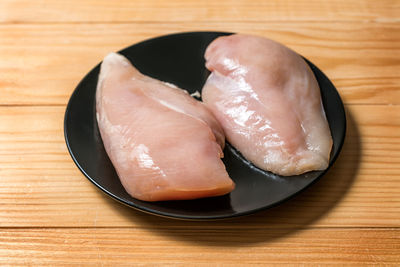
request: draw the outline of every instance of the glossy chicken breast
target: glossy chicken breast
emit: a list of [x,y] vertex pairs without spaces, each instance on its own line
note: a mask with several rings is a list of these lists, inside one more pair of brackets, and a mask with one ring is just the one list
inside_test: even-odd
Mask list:
[[212,111],[222,126],[228,141],[247,159],[260,168],[284,176],[295,175],[314,170],[322,170],[328,167],[332,141],[329,127],[322,105],[319,86],[312,72],[304,60],[296,53],[284,46],[271,40],[259,37],[238,34],[218,38],[210,44],[205,53],[206,67],[212,72],[203,88],[202,95],[203,100]]
[[96,98],[97,121],[105,149],[115,168],[123,186],[130,195],[141,200],[152,201],[191,199],[222,195],[228,193],[234,189],[234,183],[229,177],[221,160],[224,143],[224,132],[210,111],[205,108],[204,104],[194,99],[184,91],[173,86],[159,81],[142,74],[122,55],[113,53],[106,56],[102,64],[97,87]]

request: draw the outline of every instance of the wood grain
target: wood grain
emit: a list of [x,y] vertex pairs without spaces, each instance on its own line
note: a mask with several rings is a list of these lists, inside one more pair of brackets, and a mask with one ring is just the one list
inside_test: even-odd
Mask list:
[[0,264],[21,265],[79,265],[91,266],[92,265],[129,266],[133,263],[179,266],[195,265],[238,265],[245,266],[249,264],[267,265],[292,264],[353,264],[357,265],[374,264],[397,264],[400,260],[398,252],[400,248],[400,229],[304,229],[288,234],[280,230],[273,230],[264,228],[254,229],[243,228],[241,232],[227,229],[209,229],[193,231],[189,229],[174,229],[167,233],[161,233],[156,229],[138,229],[134,228],[120,229],[112,229],[108,228],[96,229],[88,229],[42,229],[0,230]]
[[371,0],[352,1],[340,0],[321,1],[315,0],[273,0],[269,1],[257,0],[250,1],[242,0],[215,1],[211,0],[200,1],[192,0],[175,0],[169,1],[157,0],[149,1],[137,0],[133,1],[125,0],[110,2],[106,0],[76,0],[72,1],[64,0],[60,1],[42,0],[39,5],[37,1],[19,0],[1,0],[0,5],[0,21],[16,23],[23,22],[107,22],[158,21],[163,23],[173,21],[185,22],[200,21],[251,21],[256,23],[262,21],[352,21],[399,21],[400,7],[399,1],[393,0],[383,0],[379,1]]
[[[13,266],[89,266],[160,265],[164,266],[255,265],[265,266],[282,265],[385,265],[398,266],[400,257],[400,0],[335,0],[329,1],[307,0],[223,0],[219,1],[175,0],[115,0],[62,0],[54,1],[0,0],[0,265]],[[66,104],[73,90],[82,77],[107,54],[148,38],[175,32],[201,30],[229,31],[261,35],[280,41],[311,60],[328,75],[337,87],[345,103],[348,121],[347,137],[340,157],[328,174],[305,192],[277,207],[245,217],[214,222],[194,222],[171,220],[142,213],[121,205],[97,190],[78,170],[68,154],[63,137],[63,118]]]
[[[147,223],[158,223],[161,219],[132,210],[112,200],[97,190],[78,170],[67,152],[63,137],[63,125],[64,107],[0,107],[0,227],[18,227],[47,226],[51,227],[126,226],[146,227]],[[258,227],[267,223],[268,227],[277,228],[283,227],[290,228],[302,227],[312,223],[314,227],[336,227],[340,226],[353,227],[396,227],[400,225],[400,182],[398,178],[400,174],[400,106],[362,105],[351,105],[347,107],[348,131],[344,147],[339,159],[327,176],[303,194],[277,208],[246,218],[232,221],[228,224],[222,221],[212,225],[218,225],[223,228],[228,227],[240,228],[245,223],[247,227]],[[165,226],[185,225],[186,222],[163,220]],[[192,223],[192,227],[204,226],[204,223]]]
[[322,69],[332,80],[337,87],[346,103],[400,104],[400,28],[398,23],[316,23],[311,22],[235,23],[197,23],[189,22],[184,24],[179,23],[159,24],[103,24],[13,25],[0,26],[0,96],[0,104],[12,105],[17,104],[33,105],[42,104],[66,104],[74,88],[87,72],[99,62],[109,51],[117,51],[127,46],[151,37],[172,32],[206,30],[229,31],[255,34],[269,37],[284,43],[309,59]]

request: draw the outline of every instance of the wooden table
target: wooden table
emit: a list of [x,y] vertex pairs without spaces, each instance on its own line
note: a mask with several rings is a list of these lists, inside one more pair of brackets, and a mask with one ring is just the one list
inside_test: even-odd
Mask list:
[[[165,264],[186,266],[191,265],[225,264],[229,265],[266,264],[400,264],[400,1],[383,0],[349,1],[343,0],[325,1],[309,0],[239,1],[161,0],[144,1],[74,0],[56,1],[0,0],[0,265],[104,265]],[[275,208],[237,219],[211,222],[191,222],[166,219],[142,213],[119,204],[99,191],[78,170],[68,154],[63,135],[63,118],[67,101],[80,79],[110,51],[116,51],[144,39],[168,33],[199,30],[217,30],[247,33],[270,37],[285,44],[311,60],[329,76],[337,87],[344,101],[348,120],[347,138],[340,157],[329,173],[315,185],[293,199]]]

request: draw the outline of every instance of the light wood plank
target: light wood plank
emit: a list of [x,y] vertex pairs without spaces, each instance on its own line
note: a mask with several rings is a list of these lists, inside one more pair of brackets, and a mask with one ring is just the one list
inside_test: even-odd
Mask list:
[[91,22],[152,21],[159,21],[163,22],[174,21],[188,22],[195,21],[251,21],[255,22],[264,21],[316,21],[336,21],[340,20],[365,21],[377,20],[382,21],[398,21],[400,10],[399,0],[383,0],[379,1],[369,0],[356,1],[336,0],[327,1],[309,0],[273,0],[269,1],[257,0],[250,1],[242,0],[224,0],[218,1],[208,0],[204,1],[188,0],[158,1],[124,0],[110,2],[106,0],[78,0],[72,1],[64,0],[60,1],[43,0],[39,2],[24,0],[1,0],[0,5],[0,21],[5,22]]
[[[270,266],[286,264],[293,265],[398,265],[400,261],[400,79],[400,0],[317,1],[294,0],[248,1],[243,0],[199,1],[195,0],[149,1],[127,0],[110,1],[102,0],[62,0],[54,1],[0,0],[0,265],[59,266],[112,266],[153,265],[169,266],[250,265]],[[63,136],[63,119],[66,103],[79,80],[110,51],[116,51],[139,41],[163,34],[197,30],[220,30],[262,35],[278,40],[310,59],[331,78],[343,97],[348,115],[348,135],[341,155],[336,164],[323,179],[295,198],[272,209],[249,216],[230,220],[207,222],[189,222],[161,218],[130,209],[116,202],[97,190],[77,169],[67,152]]]
[[0,264],[21,265],[79,265],[89,266],[93,265],[122,266],[136,264],[167,264],[172,266],[205,265],[232,264],[245,266],[249,264],[267,265],[288,264],[351,264],[355,265],[376,264],[398,264],[400,260],[400,229],[318,229],[302,230],[286,233],[280,230],[263,228],[259,229],[248,229],[244,228],[240,231],[233,231],[229,229],[207,229],[193,230],[187,228],[166,231],[155,228],[143,229],[27,229],[16,230],[12,229],[0,229]]
[[[64,107],[0,107],[0,227],[46,227],[58,226],[83,227],[102,226],[123,227],[128,226],[145,227],[149,224],[170,227],[179,227],[188,223],[165,219],[135,211],[118,203],[101,193],[80,173],[69,156],[63,138],[62,124],[64,113]],[[400,106],[351,105],[346,107],[349,122],[347,138],[341,155],[329,173],[315,185],[299,196],[273,209],[229,222],[195,223],[189,224],[194,228],[207,226],[239,229],[244,226],[257,228],[263,225],[273,228],[294,228],[310,226],[317,227],[361,226],[374,227],[400,227]]]
[[326,23],[300,22],[242,23],[201,23],[189,22],[184,24],[180,23],[156,24],[120,24],[26,25],[0,25],[0,104],[65,104],[76,85],[88,71],[98,63],[108,52],[119,50],[129,45],[154,36],[181,31],[214,30],[240,32],[266,36],[284,43],[312,61],[324,71],[334,82],[346,103],[400,104],[400,24],[394,23]]

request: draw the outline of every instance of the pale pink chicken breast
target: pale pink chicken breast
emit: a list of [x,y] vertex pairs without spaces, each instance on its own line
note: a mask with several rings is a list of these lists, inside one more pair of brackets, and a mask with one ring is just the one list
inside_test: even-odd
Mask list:
[[96,108],[98,125],[105,149],[115,168],[123,186],[130,195],[140,200],[151,201],[192,199],[226,194],[233,190],[234,184],[228,175],[221,159],[223,155],[224,137],[223,130],[210,111],[200,102],[195,100],[183,90],[144,75],[134,68],[126,58],[118,54],[112,53],[104,58],[99,76],[96,95]]
[[207,68],[212,72],[203,88],[202,95],[203,100],[212,111],[222,126],[228,141],[247,159],[260,168],[284,176],[295,175],[314,170],[323,170],[328,167],[332,141],[329,127],[322,104],[319,86],[311,70],[303,59],[297,54],[288,48],[274,41],[264,38],[246,35],[237,34],[229,36],[216,38],[208,47],[205,54]]

